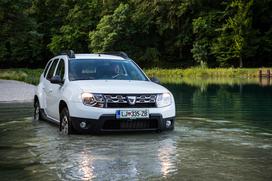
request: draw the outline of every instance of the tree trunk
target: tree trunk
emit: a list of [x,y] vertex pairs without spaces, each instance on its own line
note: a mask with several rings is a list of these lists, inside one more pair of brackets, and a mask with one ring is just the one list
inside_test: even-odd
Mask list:
[[240,64],[239,65],[241,69],[243,67],[243,63],[242,56],[240,56]]

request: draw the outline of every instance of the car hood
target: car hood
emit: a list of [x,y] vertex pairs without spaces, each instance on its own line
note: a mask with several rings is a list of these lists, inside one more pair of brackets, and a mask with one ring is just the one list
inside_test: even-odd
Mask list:
[[75,86],[83,90],[82,91],[82,92],[101,93],[105,94],[109,93],[114,94],[141,94],[148,93],[146,94],[157,93],[162,93],[169,92],[166,88],[150,81],[145,81],[125,80],[82,80],[78,81],[73,81],[71,82],[72,86]]

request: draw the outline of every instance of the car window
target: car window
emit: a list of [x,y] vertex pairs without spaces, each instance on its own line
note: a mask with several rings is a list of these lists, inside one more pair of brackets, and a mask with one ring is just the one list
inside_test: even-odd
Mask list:
[[60,59],[59,64],[58,62],[58,67],[57,67],[55,75],[59,75],[63,81],[64,77],[65,69],[65,64],[63,59]]
[[141,71],[132,61],[128,60],[117,60],[105,59],[101,60],[93,59],[72,59],[70,60],[69,61],[69,80],[73,81],[74,80],[104,80],[108,79],[123,80],[139,80],[146,81],[147,79],[146,77]]
[[58,59],[55,59],[51,65],[47,75],[46,78],[46,79],[50,80],[52,77],[54,73],[54,71],[58,62]]
[[45,77],[47,73],[51,63],[53,62],[51,61],[49,61],[46,66],[44,70],[43,76]]

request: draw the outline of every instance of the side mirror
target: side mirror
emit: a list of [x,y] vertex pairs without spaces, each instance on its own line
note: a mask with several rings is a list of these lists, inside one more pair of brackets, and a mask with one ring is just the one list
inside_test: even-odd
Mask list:
[[63,84],[64,83],[64,79],[63,81],[59,75],[56,75],[54,76],[50,79],[50,82],[53,84]]
[[151,77],[150,80],[155,83],[158,84],[160,84],[160,80],[156,77]]

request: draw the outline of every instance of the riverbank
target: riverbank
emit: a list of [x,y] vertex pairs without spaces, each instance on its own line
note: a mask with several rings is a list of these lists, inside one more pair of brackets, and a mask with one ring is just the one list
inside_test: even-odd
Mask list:
[[[150,69],[146,69],[145,71],[149,76],[164,77],[181,77],[200,78],[207,78],[205,77],[212,78],[255,78],[259,76],[259,72],[260,68],[203,68],[193,67],[195,68],[179,69],[160,69],[156,68]],[[263,72],[264,71],[271,68],[262,68]]]
[[[209,80],[210,83],[214,81],[219,82],[225,82],[229,79],[238,79],[251,80],[248,82],[257,82],[259,75],[259,68],[198,68],[176,69],[165,69],[153,68],[151,69],[146,69],[144,70],[149,77],[155,76],[159,78],[162,83],[179,83],[184,80],[204,80],[202,79]],[[32,84],[37,85],[39,81],[39,77],[43,70],[44,69],[24,69],[21,68],[17,69],[0,69],[0,79],[16,80],[26,82]],[[269,68],[262,68],[265,73]]]
[[266,74],[267,70],[271,70],[271,68],[201,68],[193,67],[195,68],[181,69],[160,69],[154,68],[145,70],[146,74],[151,77],[154,76],[160,78],[161,83],[180,84],[184,83],[186,84],[196,86],[205,86],[211,84],[223,84],[227,85],[244,84],[257,84],[266,86],[267,85],[271,85],[271,81],[265,77],[259,78],[259,72],[261,69],[263,74]]
[[13,69],[0,69],[0,79],[11,80],[15,80],[24,82],[32,84],[37,85],[39,81],[39,78],[43,70],[44,69],[36,69],[20,68],[17,68]]

